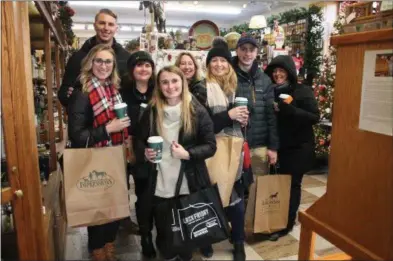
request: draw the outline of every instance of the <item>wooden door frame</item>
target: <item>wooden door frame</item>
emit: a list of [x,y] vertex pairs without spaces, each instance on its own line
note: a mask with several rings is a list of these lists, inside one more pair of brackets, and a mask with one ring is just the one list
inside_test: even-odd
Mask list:
[[46,251],[47,243],[43,234],[44,228],[44,217],[42,211],[42,196],[38,162],[37,139],[36,135],[32,78],[31,58],[28,11],[28,2],[1,2],[1,25],[2,31],[1,35],[2,71],[1,79],[2,89],[2,117],[4,129],[5,147],[7,157],[8,175],[12,191],[23,190],[23,197],[14,199],[12,203],[14,214],[20,260],[49,260]]

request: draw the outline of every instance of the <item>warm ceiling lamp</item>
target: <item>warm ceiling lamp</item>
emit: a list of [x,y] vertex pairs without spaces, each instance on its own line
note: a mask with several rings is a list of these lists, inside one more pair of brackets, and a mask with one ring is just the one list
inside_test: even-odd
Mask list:
[[194,1],[193,4],[196,5],[198,4],[198,1]]
[[252,17],[249,24],[249,28],[252,29],[261,29],[267,27],[267,24],[266,19],[264,15],[256,15]]

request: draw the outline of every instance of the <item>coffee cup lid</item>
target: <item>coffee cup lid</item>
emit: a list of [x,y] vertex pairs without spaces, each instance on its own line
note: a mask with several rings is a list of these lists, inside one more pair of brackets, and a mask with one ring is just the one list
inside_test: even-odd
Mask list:
[[235,101],[248,101],[248,99],[244,97],[237,97],[236,96]]
[[116,104],[115,104],[114,108],[122,108],[127,107],[127,104],[125,103],[118,103]]
[[163,138],[160,136],[152,136],[148,138],[148,142],[163,142]]

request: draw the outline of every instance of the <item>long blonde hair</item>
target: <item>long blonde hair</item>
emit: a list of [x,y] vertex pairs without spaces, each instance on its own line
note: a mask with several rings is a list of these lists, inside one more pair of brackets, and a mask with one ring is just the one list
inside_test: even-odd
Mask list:
[[207,67],[206,81],[209,82],[214,82],[218,84],[227,96],[235,94],[237,87],[237,81],[238,81],[236,73],[233,68],[231,64],[228,62],[228,66],[229,70],[227,74],[223,76],[218,77],[213,75],[211,68],[211,62],[210,62]]
[[93,63],[93,61],[97,54],[102,51],[107,51],[111,53],[113,57],[113,66],[111,75],[108,77],[111,82],[115,87],[117,89],[119,88],[119,84],[120,80],[117,70],[116,56],[114,50],[109,46],[103,44],[99,44],[94,47],[93,47],[82,61],[81,68],[82,66],[80,77],[80,81],[82,85],[82,88],[83,92],[88,92],[88,83],[91,78],[93,75],[92,69]]
[[164,110],[164,106],[167,105],[167,101],[165,97],[160,88],[160,77],[163,72],[167,72],[176,74],[181,77],[182,83],[182,91],[181,98],[182,102],[181,111],[181,123],[183,130],[184,134],[192,134],[194,131],[195,125],[194,127],[193,117],[195,113],[194,109],[191,103],[192,96],[188,88],[187,79],[179,68],[173,65],[171,66],[167,66],[161,69],[157,75],[156,86],[153,93],[153,97],[151,101],[152,107],[156,107],[157,115],[155,120],[157,124],[157,131],[159,135],[163,135],[163,128]]
[[185,55],[191,57],[189,58],[193,61],[195,68],[195,73],[192,78],[191,81],[200,81],[202,78],[200,73],[200,69],[198,64],[194,56],[189,52],[181,52],[178,57],[176,61],[175,62],[175,66],[179,67],[180,69],[180,65],[182,57],[185,56]]

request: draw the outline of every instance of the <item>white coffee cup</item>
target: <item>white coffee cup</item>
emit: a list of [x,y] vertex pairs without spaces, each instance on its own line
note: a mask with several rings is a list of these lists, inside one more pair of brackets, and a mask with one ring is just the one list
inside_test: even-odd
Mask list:
[[156,157],[154,161],[152,162],[156,163],[160,163],[162,159],[163,142],[163,138],[160,136],[152,136],[147,139],[148,144],[148,147],[155,150],[156,154]]
[[248,99],[244,97],[236,97],[235,100],[235,104],[236,108],[238,106],[247,106],[248,104]]
[[286,94],[281,94],[280,93],[279,98],[284,99],[286,99],[290,97],[290,95]]

